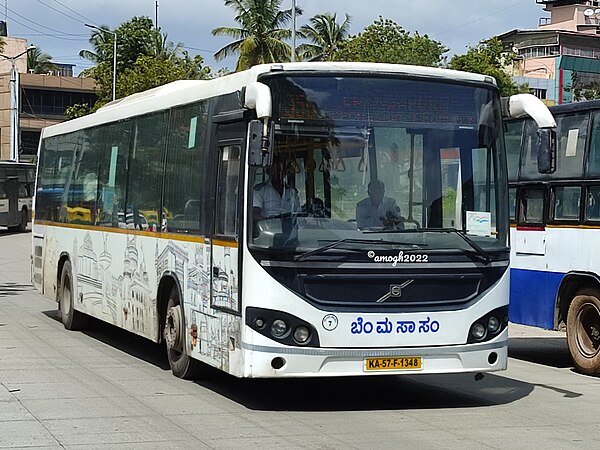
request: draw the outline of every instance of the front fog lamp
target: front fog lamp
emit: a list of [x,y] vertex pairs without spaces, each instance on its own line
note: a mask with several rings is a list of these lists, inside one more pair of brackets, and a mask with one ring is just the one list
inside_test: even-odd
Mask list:
[[478,322],[477,322],[472,326],[471,330],[471,334],[475,340],[482,340],[486,335],[486,327],[482,324]]
[[288,326],[285,321],[284,321],[280,319],[277,319],[272,322],[271,327],[271,334],[275,337],[280,338],[284,336],[287,332],[288,330]]
[[496,317],[491,315],[488,321],[488,329],[491,333],[495,333],[499,330],[500,326],[500,320]]
[[303,344],[307,342],[307,341],[310,337],[310,331],[304,326],[298,326],[294,331],[294,337],[295,341],[301,344]]

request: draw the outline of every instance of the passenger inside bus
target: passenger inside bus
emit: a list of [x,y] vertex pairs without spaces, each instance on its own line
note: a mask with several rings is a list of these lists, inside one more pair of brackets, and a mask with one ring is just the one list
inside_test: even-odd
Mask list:
[[373,179],[368,185],[368,197],[356,204],[356,213],[357,227],[360,229],[376,228],[393,229],[404,229],[404,221],[400,213],[400,209],[394,198],[385,197],[385,186],[383,182],[378,179]]

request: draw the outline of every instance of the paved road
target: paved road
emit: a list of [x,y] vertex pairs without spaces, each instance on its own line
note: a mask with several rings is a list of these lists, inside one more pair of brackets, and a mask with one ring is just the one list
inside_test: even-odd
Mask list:
[[600,448],[600,380],[580,375],[572,371],[564,335],[511,326],[510,370],[475,381],[471,375],[420,376],[302,380],[240,380],[217,373],[200,382],[188,382],[172,377],[160,346],[101,323],[84,333],[66,331],[58,320],[53,302],[39,296],[29,285],[29,234],[10,234],[0,231],[0,448],[138,448],[142,449],[197,448],[424,449],[585,449]]

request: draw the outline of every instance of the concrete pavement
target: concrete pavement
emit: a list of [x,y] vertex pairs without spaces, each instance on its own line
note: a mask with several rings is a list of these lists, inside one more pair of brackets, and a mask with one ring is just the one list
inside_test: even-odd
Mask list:
[[511,358],[508,371],[489,375],[477,383],[471,375],[386,377],[307,380],[241,380],[215,373],[200,382],[181,381],[171,375],[162,347],[101,323],[84,333],[66,331],[58,319],[54,302],[41,297],[29,284],[29,234],[0,234],[0,448],[86,449],[101,448],[163,449],[168,448],[296,448],[345,449],[398,448],[523,449],[572,448],[587,449],[600,447],[600,429],[597,424],[600,399],[600,380],[573,373],[563,334],[511,326]]

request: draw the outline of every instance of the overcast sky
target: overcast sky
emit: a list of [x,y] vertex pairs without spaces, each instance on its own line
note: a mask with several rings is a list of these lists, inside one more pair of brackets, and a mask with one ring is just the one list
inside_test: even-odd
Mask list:
[[[417,31],[441,42],[450,49],[447,55],[464,53],[469,46],[475,45],[481,40],[514,29],[531,29],[537,27],[538,19],[548,15],[535,0],[372,0],[296,0],[297,6],[305,12],[297,18],[298,28],[316,14],[328,12],[343,17],[345,13],[352,17],[351,34],[357,34],[380,16],[391,19],[411,33]],[[0,17],[7,20],[9,36],[24,38],[52,56],[56,62],[75,64],[77,73],[92,64],[78,56],[80,49],[90,49],[88,41],[91,31],[83,24],[108,25],[111,29],[134,16],[148,16],[155,19],[155,0],[0,0]],[[233,10],[224,6],[224,0],[159,0],[158,23],[171,41],[183,43],[191,54],[199,54],[204,58],[205,64],[214,67],[235,67],[234,59],[216,63],[212,55],[229,42],[229,38],[213,37],[210,30],[220,26],[236,26]],[[291,8],[292,0],[283,0],[282,9]]]

